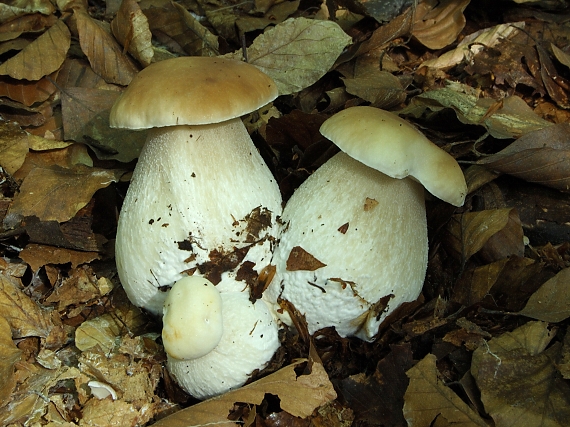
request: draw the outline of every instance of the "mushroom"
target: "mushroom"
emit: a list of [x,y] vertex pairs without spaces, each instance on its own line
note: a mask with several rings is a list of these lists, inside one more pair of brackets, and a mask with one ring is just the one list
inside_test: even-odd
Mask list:
[[291,325],[291,320],[278,304],[279,299],[287,300],[304,316],[311,334],[324,327],[335,327],[340,336],[355,336],[372,342],[381,322],[403,302],[415,300],[421,291],[427,266],[428,243],[423,184],[432,194],[456,206],[463,205],[467,190],[463,173],[453,157],[439,148],[404,120],[391,113],[372,107],[354,107],[340,111],[322,124],[321,133],[344,150],[325,163],[300,186],[287,203],[282,216],[284,229],[272,259],[277,271],[265,295],[266,299],[274,304],[283,321]]
[[201,399],[212,397],[241,386],[248,380],[253,372],[264,368],[279,346],[278,333],[278,326],[265,302],[261,299],[252,304],[246,292],[218,292],[217,288],[206,279],[193,276],[177,280],[168,293],[164,307],[162,338],[167,355],[167,369],[181,387],[192,396]]
[[129,298],[134,304],[160,316],[166,295],[163,291],[186,275],[196,274],[206,277],[224,291],[243,290],[268,263],[276,231],[276,218],[281,212],[281,195],[274,178],[255,147],[240,118],[272,101],[278,95],[275,83],[254,66],[238,61],[206,57],[181,57],[152,64],[137,75],[115,103],[110,114],[110,126],[131,129],[151,129],[135,169],[120,213],[116,239],[116,259],[119,276]]

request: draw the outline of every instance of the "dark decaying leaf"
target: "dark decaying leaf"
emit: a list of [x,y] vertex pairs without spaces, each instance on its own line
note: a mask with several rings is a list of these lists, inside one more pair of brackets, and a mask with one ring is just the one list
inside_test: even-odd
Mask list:
[[396,346],[392,346],[389,355],[380,361],[374,374],[370,376],[359,374],[348,377],[337,384],[340,394],[353,410],[355,415],[355,422],[366,423],[371,426],[379,423],[386,427],[399,427],[406,424],[402,410],[404,402],[404,394],[409,382],[405,372],[411,368],[413,364],[412,352],[409,343]]
[[570,124],[564,123],[534,131],[523,136],[503,150],[497,153],[480,160],[477,162],[488,168],[512,175],[528,181],[552,187],[566,192],[570,187],[570,129]]
[[445,385],[439,377],[439,372],[436,365],[436,356],[429,354],[407,372],[410,382],[404,397],[404,415],[409,427],[425,427],[432,426],[440,416],[445,425],[459,425],[467,427],[488,427],[484,420],[472,409],[453,391]]
[[521,310],[520,314],[536,319],[548,322],[560,322],[570,317],[570,293],[568,290],[570,283],[570,268],[565,268],[552,278],[543,284],[530,298],[525,307]]
[[561,344],[556,343],[547,348],[555,334],[544,322],[530,322],[511,332],[508,332],[480,347],[474,352],[471,371],[481,392],[481,398],[487,411],[493,419],[497,427],[518,425],[523,420],[524,427],[563,426],[570,425],[570,386],[558,375],[556,364],[561,358]]

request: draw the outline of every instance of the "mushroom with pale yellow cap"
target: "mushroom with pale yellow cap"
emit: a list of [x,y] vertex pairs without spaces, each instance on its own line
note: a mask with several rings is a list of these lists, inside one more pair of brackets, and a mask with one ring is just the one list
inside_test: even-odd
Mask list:
[[261,298],[252,303],[247,292],[219,292],[215,286],[205,278],[190,276],[177,281],[168,292],[164,306],[162,339],[168,359],[167,366],[169,372],[183,389],[196,398],[204,399],[218,395],[241,386],[248,380],[254,371],[263,369],[279,347],[278,326],[265,302]]
[[421,291],[427,266],[428,240],[423,186],[436,196],[456,206],[463,205],[467,190],[463,172],[453,157],[439,148],[408,123],[392,113],[371,107],[354,107],[339,112],[323,123],[320,132],[343,150],[314,172],[294,193],[283,211],[283,232],[272,259],[276,273],[265,295],[286,323],[290,323],[288,316],[278,305],[278,299],[287,300],[306,318],[310,334],[324,327],[335,327],[340,336],[356,336],[368,341],[373,340],[382,321],[402,303],[415,300]]
[[[220,291],[248,289],[244,280],[261,271],[270,261],[273,240],[277,231],[276,218],[281,212],[281,195],[274,178],[255,147],[240,117],[262,107],[277,97],[277,88],[272,79],[250,64],[226,59],[206,57],[181,57],[155,63],[141,71],[117,100],[110,113],[111,127],[134,129],[149,129],[148,137],[138,160],[119,217],[116,241],[116,259],[119,276],[129,298],[133,303],[157,315],[161,314],[166,293],[162,291],[186,275],[202,275],[215,283]],[[247,274],[237,274],[242,267]]]

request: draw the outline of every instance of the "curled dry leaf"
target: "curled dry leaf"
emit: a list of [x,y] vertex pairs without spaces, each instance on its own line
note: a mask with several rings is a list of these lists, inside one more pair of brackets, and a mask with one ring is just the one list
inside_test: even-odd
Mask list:
[[462,261],[463,263],[480,250],[492,236],[504,229],[508,222],[512,209],[507,208],[495,210],[487,210],[454,215],[448,224],[447,228],[449,239],[449,246]]
[[52,80],[55,76],[53,75],[48,78],[43,78],[37,81],[17,81],[7,78],[0,79],[0,96],[4,96],[21,103],[27,106],[31,106],[36,103],[45,101],[57,90]]
[[429,354],[407,372],[410,382],[404,397],[404,415],[409,427],[425,427],[434,425],[435,420],[441,417],[445,420],[446,425],[459,425],[467,427],[488,427],[484,420],[475,412],[439,378],[439,372],[436,365],[436,356]]
[[102,23],[91,18],[86,11],[82,9],[74,11],[81,48],[87,57],[94,71],[103,78],[106,82],[124,85],[128,85],[137,72],[137,68],[131,59],[123,53],[121,47],[109,32],[104,28]]
[[183,54],[202,56],[214,56],[218,54],[219,44],[218,37],[214,35],[197,21],[191,13],[176,3],[171,3],[162,8],[150,8],[143,11],[147,16],[149,24],[151,30],[161,42],[170,46],[171,50]]
[[562,346],[558,343],[548,346],[556,331],[549,330],[547,322],[530,322],[512,331],[508,332],[478,348],[473,354],[471,372],[477,383],[485,409],[493,419],[497,427],[520,425],[522,419],[525,427],[560,426],[570,425],[570,386],[560,377],[556,366],[562,355]]
[[547,322],[560,322],[570,317],[570,292],[568,292],[568,285],[570,282],[570,268],[565,268],[552,278],[546,282],[533,294],[519,314]]
[[[0,65],[0,75],[8,75],[14,79],[37,80],[43,77],[54,72],[61,66],[65,59],[71,43],[71,35],[68,28],[63,21],[58,20],[52,27],[27,46],[15,56],[9,59]],[[33,67],[28,65],[33,63]]]
[[4,406],[10,396],[16,385],[16,379],[14,375],[15,366],[14,365],[20,358],[22,352],[18,349],[12,339],[12,335],[10,325],[4,317],[0,317],[0,408]]
[[371,103],[372,106],[386,109],[401,104],[406,98],[406,93],[399,79],[389,72],[383,71],[377,71],[377,72],[354,78],[344,78],[342,79],[346,87],[346,91],[351,94],[359,97]]
[[14,199],[9,211],[9,215],[22,216],[35,216],[45,221],[54,220],[60,222],[65,222],[72,218],[80,209],[86,205],[97,190],[117,181],[122,174],[120,171],[94,168],[78,165],[68,169],[57,166],[47,167],[38,167],[31,170],[24,180],[20,188],[20,192]]
[[155,427],[185,427],[189,425],[232,424],[228,419],[228,414],[236,402],[240,402],[257,405],[261,404],[267,393],[277,396],[280,400],[281,409],[294,416],[304,418],[310,416],[314,410],[337,397],[334,389],[322,364],[316,362],[312,363],[311,373],[306,375],[299,375],[295,372],[306,360],[299,360],[295,363],[285,367],[274,373],[241,388],[211,399],[176,413],[157,422]]
[[570,147],[568,143],[570,136],[570,124],[562,123],[531,132],[523,136],[503,150],[486,158],[480,159],[478,163],[490,169],[515,176],[524,180],[537,183],[565,191],[570,190]]
[[[322,21],[303,18],[291,18],[258,36],[247,50],[248,62],[256,66],[272,78],[277,84],[280,96],[297,92],[313,84],[332,68],[333,64],[347,45],[351,43],[351,38],[341,29],[339,25],[331,21]],[[226,55],[227,58],[242,60],[242,50]]]
[[463,12],[471,0],[445,0],[441,1],[433,0],[424,0],[418,4],[416,11],[416,20],[413,27],[412,35],[422,44],[431,49],[440,49],[449,45],[455,41],[465,26],[466,20]]
[[140,62],[145,67],[151,64],[154,55],[154,51],[152,45],[152,35],[150,31],[147,18],[141,10],[138,4],[135,0],[126,0],[122,2],[117,14],[111,23],[111,30],[116,38],[132,56]]
[[44,15],[51,15],[56,9],[50,0],[17,0],[13,1],[0,3],[0,24],[11,20],[19,16],[26,15],[32,13],[40,13]]
[[0,274],[0,311],[10,326],[14,338],[35,337],[47,338],[51,333],[57,333],[56,328],[62,326],[53,324],[54,317],[49,312],[41,308],[25,294],[20,289],[14,280],[10,279],[3,274]]

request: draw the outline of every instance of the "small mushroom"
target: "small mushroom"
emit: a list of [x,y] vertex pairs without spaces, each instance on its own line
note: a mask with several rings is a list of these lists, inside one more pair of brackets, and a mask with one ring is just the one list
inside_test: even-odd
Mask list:
[[334,326],[341,336],[356,336],[368,341],[373,340],[380,324],[390,313],[404,302],[415,300],[421,291],[427,266],[428,243],[423,184],[432,194],[456,206],[463,205],[467,190],[463,173],[453,157],[439,148],[408,123],[391,113],[372,107],[353,107],[336,114],[323,123],[320,132],[343,150],[323,165],[298,188],[288,202],[283,212],[284,230],[272,258],[276,273],[264,297],[274,304],[285,323],[292,323],[277,303],[279,298],[289,301],[305,317],[311,334],[322,328]]
[[163,343],[168,356],[167,367],[170,373],[181,387],[192,396],[201,399],[212,397],[241,386],[248,380],[254,371],[265,367],[279,346],[278,333],[278,326],[265,302],[261,300],[252,303],[247,292],[218,292],[215,286],[205,279],[193,276],[177,281],[170,290],[165,302],[163,320]]
[[[269,263],[273,239],[277,231],[276,218],[281,212],[281,195],[274,178],[255,147],[240,118],[277,98],[276,84],[254,66],[238,61],[206,57],[182,57],[155,63],[141,71],[117,100],[110,113],[111,127],[132,129],[149,129],[148,137],[135,168],[120,214],[116,239],[116,259],[119,276],[129,298],[134,304],[160,316],[166,295],[161,289],[166,289],[187,274],[203,275],[224,290],[241,290],[248,287],[243,278],[259,272]],[[242,267],[248,274],[237,275]]]

